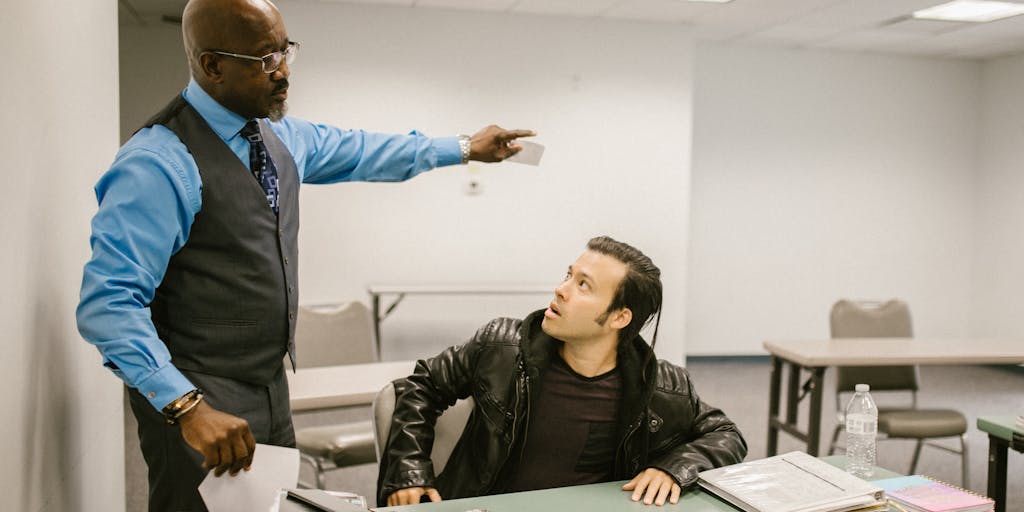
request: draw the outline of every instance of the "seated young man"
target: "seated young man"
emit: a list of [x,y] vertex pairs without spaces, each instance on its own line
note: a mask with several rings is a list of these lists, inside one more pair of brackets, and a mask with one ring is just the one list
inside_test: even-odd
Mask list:
[[[534,312],[522,320],[503,318],[490,321],[466,344],[450,348],[433,358],[419,361],[413,375],[395,382],[396,405],[378,479],[378,503],[391,506],[418,503],[425,495],[430,501],[629,479],[623,490],[632,491],[631,500],[651,504],[677,503],[681,490],[696,483],[698,471],[740,462],[748,450],[739,430],[720,410],[701,402],[685,369],[655,358],[652,348],[638,335],[642,327],[659,312],[663,296],[659,269],[638,249],[604,236],[589,240],[586,251],[571,265],[548,308]],[[437,416],[457,400],[473,396],[475,408],[441,475],[435,475],[430,456]]]

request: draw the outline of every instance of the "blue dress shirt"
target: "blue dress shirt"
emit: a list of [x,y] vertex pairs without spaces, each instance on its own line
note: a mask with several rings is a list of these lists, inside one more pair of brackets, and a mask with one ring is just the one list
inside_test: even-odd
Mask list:
[[[169,259],[186,244],[195,215],[202,209],[202,183],[196,163],[176,134],[160,124],[138,131],[119,151],[110,169],[102,176],[95,188],[99,209],[92,221],[92,258],[85,266],[77,317],[80,334],[99,349],[105,365],[130,386],[139,390],[157,410],[195,387],[172,364],[169,352],[156,333],[148,307],[166,271]],[[350,131],[287,117],[269,124],[293,156],[302,183],[322,184],[349,181],[404,181],[432,168],[462,162],[457,138],[429,138],[415,132],[408,135],[390,135]],[[194,81],[190,82],[182,95],[248,168],[249,142],[239,134],[247,120],[217,103]]]

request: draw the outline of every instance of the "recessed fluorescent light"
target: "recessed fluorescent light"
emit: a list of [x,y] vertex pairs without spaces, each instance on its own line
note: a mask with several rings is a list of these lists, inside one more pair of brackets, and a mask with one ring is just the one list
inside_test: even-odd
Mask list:
[[685,0],[689,2],[702,3],[728,3],[732,1],[733,0]]
[[1024,14],[1024,4],[1006,2],[982,0],[955,0],[950,2],[914,12],[913,17],[919,19],[965,22],[989,22],[1018,15]]

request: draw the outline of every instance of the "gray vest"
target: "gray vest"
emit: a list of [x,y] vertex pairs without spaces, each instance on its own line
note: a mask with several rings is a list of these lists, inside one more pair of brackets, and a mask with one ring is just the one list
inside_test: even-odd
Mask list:
[[298,174],[292,156],[271,129],[261,122],[260,131],[279,175],[279,217],[269,208],[263,190],[248,169],[193,108],[180,95],[145,125],[161,124],[173,131],[189,150],[198,167],[202,182],[202,205],[193,222],[187,242],[169,261],[167,271],[150,305],[154,325],[161,340],[166,344],[177,368],[259,384],[269,383],[281,366],[286,351],[294,358],[294,335],[298,293],[297,286]]

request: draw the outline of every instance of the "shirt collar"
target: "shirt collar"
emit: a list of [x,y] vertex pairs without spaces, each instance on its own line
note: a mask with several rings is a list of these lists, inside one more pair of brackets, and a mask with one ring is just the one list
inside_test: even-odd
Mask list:
[[194,80],[190,81],[183,93],[184,98],[200,115],[217,135],[225,142],[238,135],[239,131],[243,128],[247,120],[223,106],[214,99]]

